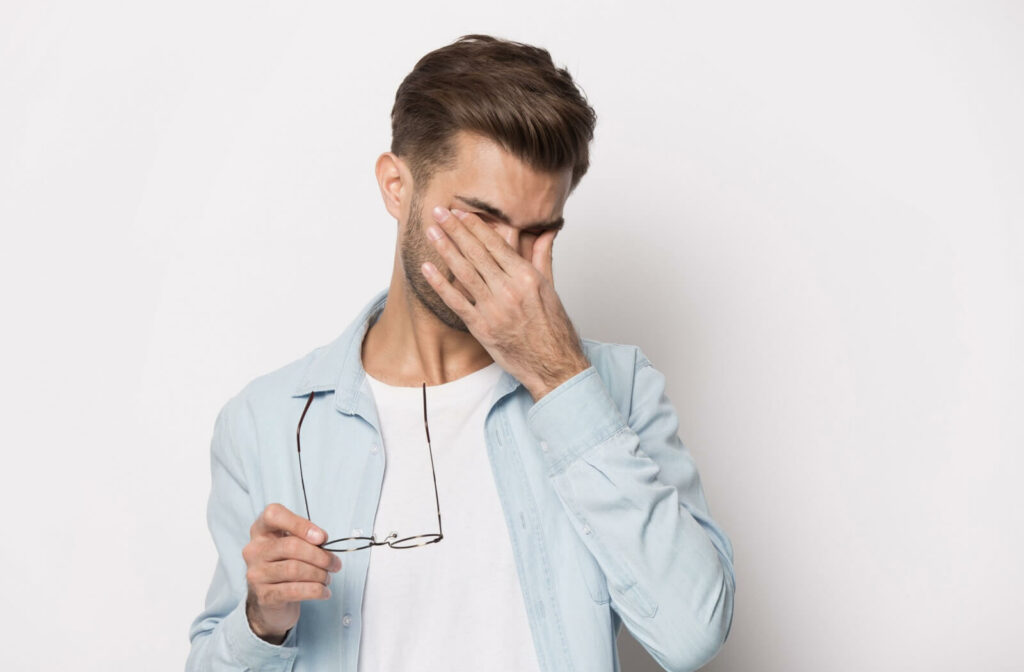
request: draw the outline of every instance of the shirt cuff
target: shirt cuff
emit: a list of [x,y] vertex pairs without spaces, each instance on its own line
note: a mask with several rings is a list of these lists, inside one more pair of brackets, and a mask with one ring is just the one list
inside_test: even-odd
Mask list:
[[527,413],[527,425],[538,440],[550,476],[557,475],[589,448],[600,444],[615,434],[628,427],[627,423],[609,393],[596,368],[592,365],[565,381],[534,404]]
[[235,608],[224,619],[222,625],[225,629],[226,640],[232,656],[238,662],[247,668],[280,672],[287,672],[291,669],[299,648],[294,644],[296,627],[290,629],[281,645],[275,645],[260,638],[252,630],[245,612],[246,602],[244,597]]

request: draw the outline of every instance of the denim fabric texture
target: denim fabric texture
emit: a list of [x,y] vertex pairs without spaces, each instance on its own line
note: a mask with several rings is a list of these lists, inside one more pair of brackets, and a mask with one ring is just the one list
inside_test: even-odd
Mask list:
[[[717,653],[731,629],[735,582],[731,542],[709,513],[696,465],[678,435],[678,415],[665,394],[665,378],[636,346],[582,339],[589,366],[534,403],[529,391],[505,371],[498,382],[485,423],[485,444],[505,517],[540,669],[550,672],[619,672],[616,636],[623,625],[666,671],[697,670]],[[357,671],[363,590],[369,558],[368,550],[340,554],[344,568],[333,576],[330,599],[303,602],[299,621],[281,645],[271,644],[253,635],[245,615],[246,569],[242,554],[252,524],[266,506],[275,501],[304,516],[295,443],[295,427],[309,393],[316,392],[302,427],[302,460],[313,520],[333,538],[372,532],[385,465],[375,405],[361,361],[362,338],[388,298],[386,289],[375,295],[338,339],[285,366],[252,380],[220,410],[213,429],[207,522],[219,556],[203,609],[191,624],[187,670]]]

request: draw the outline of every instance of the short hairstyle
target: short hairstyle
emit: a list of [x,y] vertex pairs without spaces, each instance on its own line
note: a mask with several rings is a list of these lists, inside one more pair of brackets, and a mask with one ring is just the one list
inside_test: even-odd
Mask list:
[[589,144],[593,137],[596,114],[565,68],[556,68],[547,49],[479,34],[469,34],[423,56],[400,84],[391,113],[392,135],[391,152],[408,162],[417,190],[428,184],[435,171],[453,167],[456,155],[453,139],[457,131],[475,132],[498,143],[533,169],[550,173],[572,167],[571,192],[589,168]]

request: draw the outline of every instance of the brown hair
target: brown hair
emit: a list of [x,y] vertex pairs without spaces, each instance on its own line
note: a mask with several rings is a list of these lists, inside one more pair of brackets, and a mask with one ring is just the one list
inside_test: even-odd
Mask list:
[[556,68],[547,49],[479,34],[469,34],[422,57],[398,87],[391,114],[392,130],[391,151],[408,162],[417,190],[424,188],[436,170],[453,167],[456,154],[452,138],[458,130],[472,131],[491,139],[535,170],[553,172],[572,167],[571,192],[589,167],[589,143],[593,138],[596,114],[565,68]]

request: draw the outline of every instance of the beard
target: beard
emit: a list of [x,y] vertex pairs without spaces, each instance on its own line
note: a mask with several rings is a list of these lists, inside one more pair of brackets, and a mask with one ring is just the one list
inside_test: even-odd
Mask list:
[[425,261],[430,261],[447,279],[451,283],[455,282],[454,274],[446,267],[424,235],[421,215],[421,195],[417,190],[413,195],[405,233],[400,238],[400,251],[406,284],[417,301],[449,328],[468,333],[469,329],[464,322],[444,301],[422,274],[421,267]]

